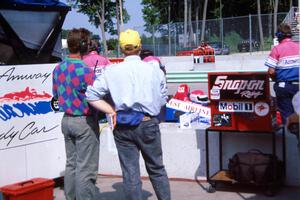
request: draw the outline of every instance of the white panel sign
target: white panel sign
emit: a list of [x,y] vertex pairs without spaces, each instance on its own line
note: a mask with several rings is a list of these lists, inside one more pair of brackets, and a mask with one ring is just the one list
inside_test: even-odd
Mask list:
[[173,109],[178,110],[185,112],[198,113],[199,115],[200,116],[210,118],[211,114],[211,111],[209,107],[203,106],[202,105],[190,102],[187,102],[175,99],[170,99],[166,106]]
[[[52,89],[52,72],[56,64],[41,64],[37,65],[28,65],[6,66],[1,66],[0,71],[0,124],[1,128],[0,133],[0,144],[1,162],[5,162],[10,160],[13,155],[15,160],[22,160],[23,158],[14,157],[17,155],[12,151],[19,151],[20,147],[27,149],[26,157],[29,158],[34,155],[28,154],[31,146],[44,143],[51,141],[52,148],[48,148],[47,151],[43,151],[43,156],[35,160],[31,160],[30,162],[47,162],[52,149],[58,148],[55,141],[61,140],[63,137],[60,126],[62,115],[62,113],[56,113],[51,109]],[[0,186],[9,182],[8,178],[11,174],[7,174],[7,180],[5,177],[1,177],[0,182]],[[10,167],[11,173],[14,173],[15,168],[25,168],[28,166],[28,162],[25,166],[19,166],[13,165]],[[57,177],[61,173],[62,169],[57,169]],[[48,169],[44,168],[43,171],[46,173]],[[47,176],[47,174],[40,174],[42,176]],[[0,168],[2,174],[3,168]]]

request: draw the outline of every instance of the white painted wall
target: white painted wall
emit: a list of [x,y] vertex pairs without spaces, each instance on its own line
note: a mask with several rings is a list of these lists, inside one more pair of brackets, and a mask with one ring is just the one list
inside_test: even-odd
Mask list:
[[264,65],[265,60],[268,56],[269,52],[256,52],[251,54],[249,53],[244,53],[228,55],[215,56],[215,63],[209,63],[193,64],[193,60],[192,56],[168,57],[160,57],[162,62],[166,67],[167,72],[176,71],[189,71],[193,70],[198,71],[213,71],[244,70],[268,70]]

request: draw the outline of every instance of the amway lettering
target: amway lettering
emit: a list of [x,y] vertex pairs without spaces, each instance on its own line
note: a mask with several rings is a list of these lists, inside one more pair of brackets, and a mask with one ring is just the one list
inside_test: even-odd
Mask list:
[[0,74],[0,79],[6,79],[7,83],[9,81],[22,80],[26,80],[31,79],[29,80],[36,79],[41,79],[43,84],[51,75],[51,73],[41,73],[23,74],[14,74],[16,68],[14,67],[13,67],[4,72],[5,73]]

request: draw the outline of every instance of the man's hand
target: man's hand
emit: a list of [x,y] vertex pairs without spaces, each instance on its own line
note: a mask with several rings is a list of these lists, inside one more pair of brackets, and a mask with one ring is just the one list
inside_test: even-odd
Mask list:
[[268,73],[271,79],[274,81],[276,80],[276,72],[274,68],[269,68],[268,71]]
[[296,114],[298,113],[294,113],[288,117],[287,122],[287,126],[288,128],[290,124],[295,123],[299,123],[299,115]]

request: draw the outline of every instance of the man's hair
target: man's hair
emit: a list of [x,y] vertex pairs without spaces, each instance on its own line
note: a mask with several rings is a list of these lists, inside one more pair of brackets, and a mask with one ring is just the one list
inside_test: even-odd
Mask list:
[[146,49],[143,49],[142,51],[141,49],[140,56],[142,60],[147,57],[150,56],[154,56],[154,53],[150,50]]
[[127,45],[126,44],[124,48],[121,48],[122,53],[126,54],[124,55],[126,56],[135,55],[139,55],[139,53],[141,49],[141,47],[139,46]]
[[97,51],[99,54],[98,50],[100,45],[98,41],[94,39],[93,38],[90,42],[89,48],[89,52],[93,51]]
[[284,39],[285,38],[290,38],[292,37],[292,33],[291,28],[288,24],[284,23],[282,23],[278,26],[277,30],[276,35],[279,41]]
[[70,53],[78,53],[80,52],[82,54],[87,52],[88,50],[88,45],[89,41],[90,33],[87,29],[83,28],[78,29],[74,28],[68,33],[67,42]]

